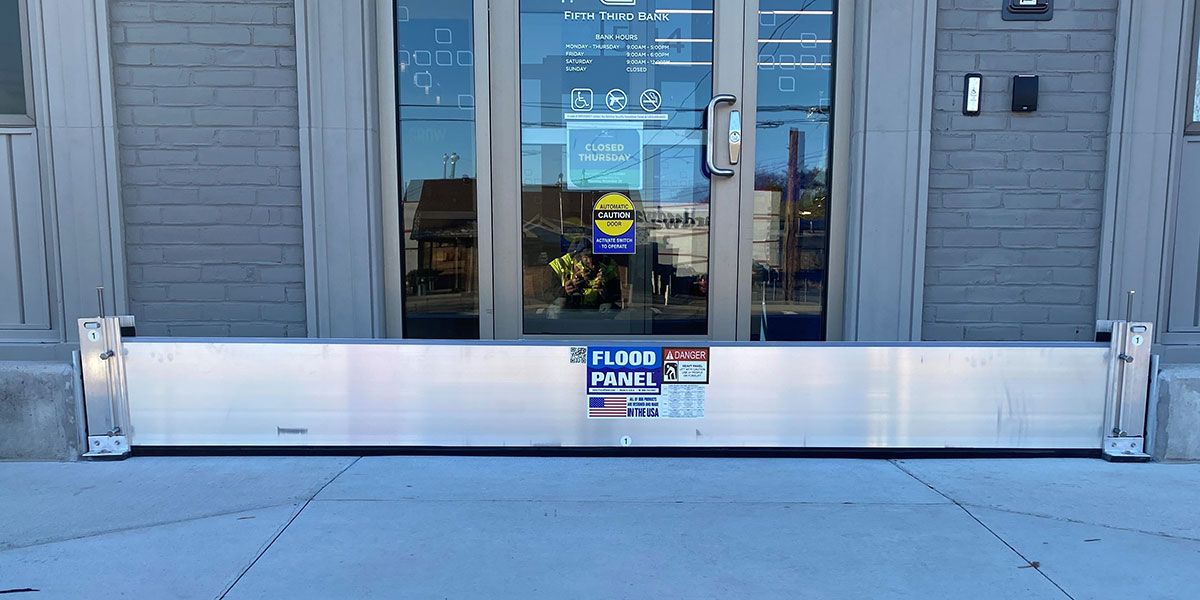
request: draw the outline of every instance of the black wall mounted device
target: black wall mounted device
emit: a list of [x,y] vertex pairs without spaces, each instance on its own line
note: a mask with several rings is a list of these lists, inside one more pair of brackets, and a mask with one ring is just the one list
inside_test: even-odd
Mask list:
[[1038,100],[1039,79],[1037,75],[1017,75],[1013,77],[1012,90],[1012,112],[1033,112],[1037,110]]

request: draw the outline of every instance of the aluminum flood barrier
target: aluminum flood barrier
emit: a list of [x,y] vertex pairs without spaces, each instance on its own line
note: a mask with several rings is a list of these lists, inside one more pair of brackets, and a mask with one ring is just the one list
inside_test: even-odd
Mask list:
[[1003,343],[961,344],[602,342],[591,343],[205,339],[121,337],[121,317],[80,319],[81,350],[91,455],[122,455],[139,446],[698,447],[708,448],[1095,449],[1117,456],[1143,457],[1151,324],[1115,322],[1111,343]]

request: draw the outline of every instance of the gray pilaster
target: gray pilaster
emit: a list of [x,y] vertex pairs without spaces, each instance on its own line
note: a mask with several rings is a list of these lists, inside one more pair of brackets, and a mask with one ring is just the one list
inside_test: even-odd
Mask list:
[[[1113,106],[1109,137],[1100,279],[1097,298],[1099,319],[1124,317],[1126,291],[1136,290],[1133,318],[1160,321],[1163,315],[1164,258],[1167,241],[1169,207],[1174,201],[1180,166],[1178,148],[1182,134],[1184,97],[1180,73],[1191,56],[1190,38],[1184,35],[1190,28],[1194,1],[1152,2],[1121,0],[1117,26],[1117,46],[1113,82]],[[1169,337],[1169,330],[1164,329],[1163,341]]]
[[302,194],[303,199],[307,273],[306,288],[310,337],[380,337],[384,333],[380,220],[381,216],[375,27],[377,3],[372,0],[352,0],[329,2],[321,0],[296,0],[300,104]]
[[908,340],[920,338],[926,211],[930,148],[930,128],[936,0],[866,0],[856,5],[854,51],[854,108],[851,129],[850,209],[846,273],[845,338],[855,340]]
[[[44,71],[39,79],[38,128],[44,144],[43,165],[47,165],[45,188],[55,207],[61,276],[62,310],[67,324],[78,318],[98,313],[96,287],[103,286],[108,290],[106,311],[114,312],[127,310],[117,171],[112,79],[109,48],[107,5],[105,0],[56,0],[52,2],[30,2],[35,64]],[[63,336],[68,342],[78,339],[75,327],[63,327]]]

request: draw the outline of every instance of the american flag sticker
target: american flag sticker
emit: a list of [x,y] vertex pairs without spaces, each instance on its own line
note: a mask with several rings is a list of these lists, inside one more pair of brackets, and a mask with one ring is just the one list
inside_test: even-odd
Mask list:
[[627,417],[627,397],[599,397],[593,396],[588,398],[588,418],[623,417]]

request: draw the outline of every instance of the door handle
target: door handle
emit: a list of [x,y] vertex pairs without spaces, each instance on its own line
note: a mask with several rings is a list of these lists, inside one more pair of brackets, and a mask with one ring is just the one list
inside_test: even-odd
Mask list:
[[[735,95],[729,94],[717,94],[712,97],[706,108],[706,127],[707,131],[706,150],[706,165],[709,172],[712,176],[731,177],[737,172],[731,168],[717,167],[716,162],[715,137],[716,121],[715,108],[721,104],[731,104],[736,103],[737,99]],[[738,153],[740,157],[740,124],[739,122],[738,145]],[[732,130],[730,136],[732,140]]]

